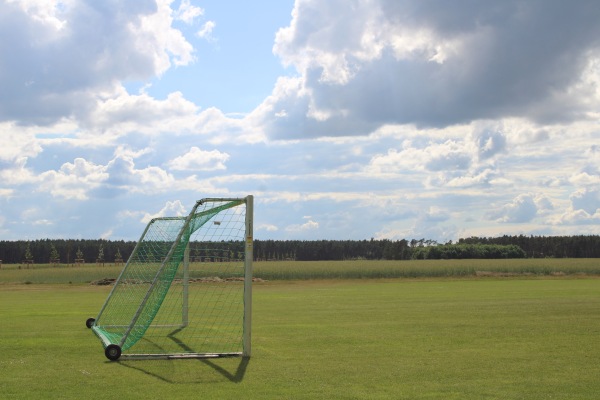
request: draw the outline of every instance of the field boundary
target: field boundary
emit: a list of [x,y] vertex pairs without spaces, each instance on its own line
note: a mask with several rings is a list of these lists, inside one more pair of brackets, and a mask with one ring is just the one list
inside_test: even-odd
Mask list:
[[[507,259],[477,260],[420,260],[402,261],[380,260],[324,261],[271,261],[255,262],[253,275],[256,281],[363,279],[403,279],[426,278],[462,278],[485,279],[490,278],[499,279],[547,277],[551,278],[572,277],[600,277],[600,259]],[[88,284],[99,281],[109,284],[117,277],[122,269],[120,265],[98,266],[93,264],[71,267],[62,266],[54,267],[44,264],[35,264],[28,268],[18,268],[18,265],[3,264],[0,274],[0,284],[10,283],[33,284]]]

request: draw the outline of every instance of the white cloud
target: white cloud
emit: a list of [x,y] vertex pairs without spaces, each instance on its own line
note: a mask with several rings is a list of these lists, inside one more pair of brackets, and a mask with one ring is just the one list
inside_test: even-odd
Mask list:
[[102,100],[98,102],[97,106],[89,116],[88,125],[93,126],[94,131],[113,132],[117,135],[135,131],[154,133],[169,131],[183,132],[193,130],[197,119],[198,107],[184,98],[180,92],[172,92],[163,100],[158,100],[145,93],[138,95],[129,95],[121,89],[118,94]]
[[597,187],[600,183],[600,147],[597,145],[593,145],[588,147],[583,154],[583,158],[585,163],[581,169],[569,177],[569,182],[579,187],[583,187],[582,191],[586,191],[590,190],[595,192]]
[[366,169],[372,172],[379,173],[401,170],[435,171],[448,170],[465,170],[470,167],[472,160],[472,149],[469,149],[469,144],[452,140],[448,140],[442,143],[430,143],[423,147],[415,146],[411,141],[404,141],[402,150],[393,149],[389,149],[387,154],[374,156]]
[[108,230],[100,234],[100,238],[102,239],[109,240],[113,235],[113,229],[108,229]]
[[570,182],[576,185],[583,186],[587,186],[596,185],[600,184],[600,174],[589,173],[584,171],[572,175],[569,179]]
[[67,199],[84,200],[89,199],[91,195],[103,197],[113,197],[118,194],[131,193],[153,194],[165,192],[174,186],[176,181],[174,177],[160,167],[150,166],[143,168],[137,168],[133,158],[129,156],[118,155],[105,165],[100,165],[81,158],[76,158],[73,163],[68,162],[63,164],[58,170],[51,170],[41,173],[35,180],[39,185],[39,191],[48,192],[53,196]]
[[[597,22],[600,10],[590,13],[594,0],[548,7],[544,2],[505,1],[492,7],[487,4],[455,4],[451,11],[442,0],[417,5],[414,1],[383,0],[354,2],[352,8],[342,1],[315,2],[308,0],[297,0],[290,25],[277,33],[274,50],[283,62],[296,68],[299,91],[290,92],[282,89],[286,82],[280,80],[262,115],[264,129],[272,138],[366,134],[385,124],[415,124],[419,126],[448,126],[474,120],[520,117],[539,122],[572,121],[598,109],[600,91],[592,83],[598,81],[599,29]],[[503,135],[482,136],[480,156],[486,158],[504,149]],[[547,47],[539,46],[540,42],[553,44]],[[570,27],[575,24],[579,27],[576,33]],[[570,31],[569,36],[558,32]]]
[[572,203],[572,209],[576,211],[577,210],[584,210],[587,214],[592,215],[600,209],[600,191],[596,189],[580,189],[571,195],[570,199]]
[[217,150],[206,151],[194,146],[187,153],[168,162],[169,167],[174,170],[187,171],[201,171],[226,170],[225,162],[230,158],[229,154],[221,152]]
[[174,13],[176,20],[180,20],[188,24],[192,24],[196,18],[200,17],[204,14],[204,10],[199,7],[191,5],[190,0],[182,0],[178,9]]
[[553,205],[549,199],[543,195],[527,193],[528,194],[521,194],[516,197],[509,203],[505,204],[498,209],[489,212],[490,218],[494,219],[498,222],[507,223],[518,223],[529,222],[542,212],[553,209]]
[[376,175],[395,173],[426,173],[422,180],[429,187],[464,187],[488,185],[492,183],[506,185],[506,180],[502,176],[494,162],[505,147],[505,137],[493,131],[483,130],[477,124],[473,127],[467,126],[460,126],[464,136],[456,138],[454,129],[448,130],[447,134],[452,132],[453,138],[446,138],[438,133],[438,137],[429,137],[425,135],[418,140],[408,139],[403,141],[400,149],[388,149],[387,154],[376,154],[365,168],[366,172]]
[[144,148],[139,150],[133,150],[130,146],[126,144],[121,144],[123,145],[118,145],[113,154],[117,157],[126,157],[134,159],[137,158],[154,153],[156,151],[148,146]]
[[215,27],[216,27],[216,23],[213,21],[207,21],[197,33],[197,36],[208,40],[213,40],[212,35],[212,33]]
[[286,227],[285,230],[288,232],[302,232],[316,230],[319,228],[319,223],[312,220],[308,220],[308,221],[302,224],[293,224]]
[[139,25],[133,27],[132,30],[134,34],[135,44],[137,49],[143,49],[147,54],[152,55],[155,70],[159,75],[166,71],[170,67],[172,62],[176,65],[187,65],[194,60],[193,51],[193,47],[185,38],[180,30],[172,28],[172,21],[170,4],[173,0],[156,0],[157,9],[156,12],[146,14],[141,16]]
[[501,128],[491,128],[486,126],[475,130],[474,133],[476,144],[478,148],[478,155],[480,160],[484,160],[489,159],[506,150],[506,136],[501,132]]
[[31,169],[27,168],[27,157],[20,157],[11,164],[7,164],[7,167],[0,169],[0,177],[2,184],[7,185],[13,185],[18,187],[19,185],[31,183],[36,182],[38,178],[34,174]]
[[129,210],[125,210],[119,211],[117,216],[118,220],[129,219],[134,219],[143,218],[146,213],[142,211],[135,211]]
[[109,3],[73,1],[58,2],[22,1],[0,3],[0,32],[3,36],[13,38],[0,44],[0,85],[3,89],[0,99],[0,121],[16,120],[26,124],[48,125],[65,118],[76,116],[84,119],[98,99],[115,92],[121,80],[142,80],[161,75],[173,65],[189,65],[194,59],[193,48],[180,31],[172,27],[173,18],[169,0],[128,0]]
[[17,159],[21,159],[24,157],[34,157],[42,152],[42,147],[36,139],[34,131],[20,127],[11,122],[6,122],[4,123],[0,123],[0,132],[2,136],[2,146],[0,146],[0,162],[5,161],[14,161]]
[[[600,222],[600,212],[598,212],[591,214],[581,209],[575,210],[568,210],[557,218],[555,218],[550,222],[556,225],[562,226],[567,225],[572,225],[576,226],[587,225],[591,227],[588,234],[597,234],[597,226]],[[576,232],[578,234],[582,234],[582,230],[578,228]]]
[[187,215],[188,213],[183,205],[179,199],[174,201],[167,201],[162,209],[157,212],[153,214],[145,213],[141,220],[143,223],[147,223],[154,218],[167,217],[175,217]]
[[81,158],[76,158],[73,163],[64,163],[58,171],[49,171],[42,173],[39,177],[41,191],[48,192],[57,197],[62,197],[68,199],[84,200],[88,198],[89,191],[98,187],[107,180],[109,176],[104,167],[87,161]]
[[507,181],[497,176],[497,172],[488,168],[480,170],[476,170],[471,173],[467,173],[466,175],[454,176],[451,174],[443,174],[430,180],[429,182],[429,186],[440,185],[457,188],[462,188],[492,184],[495,186],[506,186],[510,184],[510,181]]
[[276,225],[270,224],[260,224],[256,226],[256,229],[260,231],[262,230],[270,232],[275,232],[279,230],[279,229]]
[[118,156],[111,160],[106,167],[106,172],[110,175],[106,181],[107,189],[113,188],[121,190],[125,190],[133,193],[154,194],[168,191],[175,184],[175,178],[170,174],[159,167],[151,166],[143,168],[136,168],[134,160],[129,157]]

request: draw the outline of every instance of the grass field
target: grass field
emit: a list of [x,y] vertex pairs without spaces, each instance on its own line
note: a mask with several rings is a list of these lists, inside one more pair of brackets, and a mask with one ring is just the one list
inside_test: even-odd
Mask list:
[[502,279],[485,274],[478,278],[376,279],[342,279],[271,281],[254,285],[253,358],[243,359],[124,361],[110,362],[105,359],[100,341],[84,326],[85,319],[99,311],[111,288],[74,283],[91,280],[83,271],[56,268],[47,271],[72,271],[58,278],[43,269],[32,271],[48,273],[53,284],[15,284],[32,279],[12,276],[32,270],[0,270],[0,365],[0,397],[10,399],[80,399],[86,397],[97,399],[197,398],[302,399],[596,399],[600,390],[600,350],[597,341],[600,330],[600,279],[592,276],[546,277]]
[[[593,275],[600,276],[600,259],[546,259],[441,260],[423,260],[401,261],[382,260],[370,261],[365,260],[345,261],[274,261],[254,263],[254,276],[267,280],[347,279],[415,278],[438,277],[476,277],[499,276],[503,277],[520,276],[580,276]],[[67,266],[52,267],[48,264],[37,264],[27,269],[22,269],[20,265],[5,265],[0,270],[0,283],[86,283],[105,278],[117,278],[124,265],[116,266],[109,264],[101,268],[95,264],[87,264],[79,267]]]

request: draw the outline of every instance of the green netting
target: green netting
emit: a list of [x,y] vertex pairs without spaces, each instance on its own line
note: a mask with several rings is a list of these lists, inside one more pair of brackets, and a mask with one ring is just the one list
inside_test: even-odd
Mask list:
[[94,333],[102,340],[104,348],[113,343],[125,351],[135,345],[135,353],[169,354],[174,353],[209,353],[236,352],[241,350],[243,330],[244,254],[245,234],[245,204],[243,199],[229,200],[208,199],[198,202],[188,217],[155,218],[149,223],[98,316],[93,327]]

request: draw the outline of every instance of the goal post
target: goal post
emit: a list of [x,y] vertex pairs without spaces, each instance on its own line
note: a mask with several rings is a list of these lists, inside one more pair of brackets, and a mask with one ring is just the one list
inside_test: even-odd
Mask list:
[[245,234],[244,269],[244,301],[243,354],[244,357],[251,357],[251,338],[252,310],[252,283],[253,269],[252,270],[253,255],[253,196],[249,195],[246,199],[245,230]]
[[114,360],[121,358],[177,358],[238,356],[251,357],[252,274],[253,246],[253,195],[242,198],[207,198],[197,201],[188,216],[155,218],[149,222],[96,318],[89,318],[85,323],[101,341],[107,358]]

